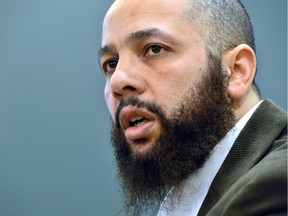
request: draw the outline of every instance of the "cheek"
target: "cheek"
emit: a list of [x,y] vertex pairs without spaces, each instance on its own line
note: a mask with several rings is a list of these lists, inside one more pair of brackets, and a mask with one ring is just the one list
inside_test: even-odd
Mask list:
[[153,94],[157,102],[163,109],[166,115],[170,117],[172,113],[173,113],[177,110],[179,110],[187,98],[187,97],[191,92],[202,80],[199,72],[195,70],[193,73],[191,71],[187,70],[178,71],[174,70],[175,73],[167,73],[160,78],[156,79],[158,80],[157,85],[154,85]]
[[114,121],[116,109],[116,102],[114,97],[112,95],[111,90],[106,84],[104,92],[104,97],[111,116],[113,120]]
[[165,114],[165,115],[170,116],[174,111],[174,110],[178,108],[179,104],[182,104],[183,96],[187,93],[188,89],[188,85],[181,82],[183,84],[178,84],[178,80],[175,80],[175,77],[173,81],[163,80],[154,90],[154,96],[156,100],[156,102],[163,110]]

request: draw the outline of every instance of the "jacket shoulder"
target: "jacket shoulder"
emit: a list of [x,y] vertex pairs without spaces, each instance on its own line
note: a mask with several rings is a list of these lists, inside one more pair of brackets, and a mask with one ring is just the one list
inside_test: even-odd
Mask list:
[[257,162],[258,163],[236,181],[210,210],[208,215],[231,215],[235,216],[239,215],[287,215],[287,127],[285,127],[279,135],[273,142],[263,158]]
[[210,211],[208,215],[252,215],[287,215],[287,143],[269,153],[269,154],[236,182],[214,206]]

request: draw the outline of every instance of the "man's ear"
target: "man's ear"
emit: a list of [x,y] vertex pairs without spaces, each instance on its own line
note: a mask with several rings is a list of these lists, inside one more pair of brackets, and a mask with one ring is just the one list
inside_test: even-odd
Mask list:
[[228,89],[228,93],[229,97],[235,100],[241,100],[248,93],[256,72],[256,58],[255,53],[251,47],[245,44],[241,44],[236,47],[232,50],[227,51],[223,56],[223,63],[228,73],[229,78]]

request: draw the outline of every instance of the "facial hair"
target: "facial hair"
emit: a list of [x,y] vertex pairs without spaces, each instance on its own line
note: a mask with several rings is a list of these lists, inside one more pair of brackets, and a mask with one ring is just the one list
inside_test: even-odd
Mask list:
[[[147,210],[156,210],[171,186],[176,186],[201,167],[207,159],[214,147],[225,135],[235,122],[235,117],[232,110],[233,102],[227,95],[227,86],[228,80],[225,72],[222,68],[221,60],[210,57],[207,69],[201,83],[190,89],[186,96],[182,98],[182,102],[168,117],[160,106],[153,102],[149,101],[142,101],[135,97],[129,97],[128,99],[120,101],[115,117],[116,122],[113,126],[111,134],[111,139],[115,152],[118,167],[118,171],[125,198],[125,204],[126,214],[131,215],[139,215]],[[157,116],[160,120],[161,128],[161,133],[159,137],[147,154],[137,157],[131,151],[119,122],[119,114],[125,106],[132,106],[145,109]]]

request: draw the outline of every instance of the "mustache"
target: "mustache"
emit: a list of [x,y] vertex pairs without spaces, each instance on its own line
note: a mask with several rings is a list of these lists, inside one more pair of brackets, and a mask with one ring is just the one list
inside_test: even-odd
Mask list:
[[145,109],[150,112],[159,117],[159,119],[165,119],[166,115],[165,117],[164,111],[161,107],[154,102],[148,101],[144,101],[135,96],[130,96],[130,97],[120,100],[120,102],[117,108],[115,115],[115,123],[117,128],[120,129],[120,122],[119,117],[121,112],[124,107],[131,106],[141,109]]

